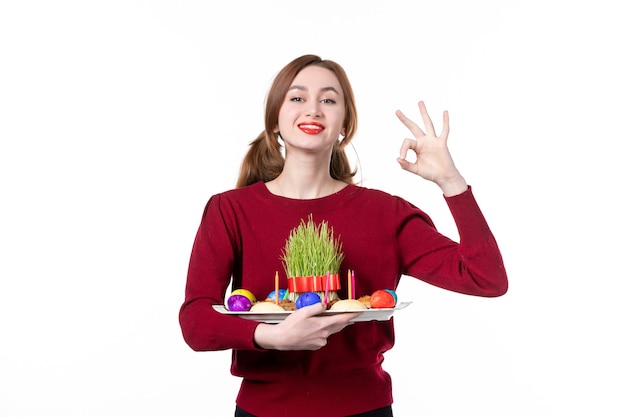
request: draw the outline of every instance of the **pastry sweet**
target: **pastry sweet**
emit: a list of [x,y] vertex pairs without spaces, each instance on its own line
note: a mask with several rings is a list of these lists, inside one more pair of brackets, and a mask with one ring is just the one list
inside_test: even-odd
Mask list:
[[367,308],[363,303],[355,299],[343,299],[345,300],[340,300],[334,303],[330,308],[330,310],[335,311],[347,311],[362,310],[366,310]]
[[295,311],[296,309],[296,303],[292,301],[288,300],[283,300],[285,301],[280,301],[278,305],[286,311]]
[[366,295],[359,298],[358,297],[358,301],[359,301],[365,305],[368,309],[371,308],[370,299],[371,299],[370,295]]
[[273,302],[266,301],[262,301],[256,303],[251,307],[249,311],[254,312],[284,312],[285,310],[284,308],[279,305]]

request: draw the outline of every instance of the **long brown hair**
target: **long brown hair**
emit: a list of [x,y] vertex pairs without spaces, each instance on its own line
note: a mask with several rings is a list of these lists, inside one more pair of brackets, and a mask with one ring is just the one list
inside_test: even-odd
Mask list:
[[344,69],[338,64],[329,60],[323,60],[315,55],[304,55],[290,62],[276,75],[267,95],[265,106],[265,129],[255,140],[250,143],[250,147],[242,162],[236,188],[252,184],[259,181],[267,182],[277,177],[282,171],[284,164],[284,158],[281,152],[282,145],[278,141],[278,134],[274,130],[278,123],[278,116],[285,97],[291,84],[299,72],[310,65],[316,65],[327,69],[333,72],[337,78],[342,88],[345,100],[344,139],[336,142],[333,148],[330,165],[330,173],[333,178],[351,184],[356,173],[356,169],[352,171],[344,148],[349,144],[357,130],[357,114],[353,90]]

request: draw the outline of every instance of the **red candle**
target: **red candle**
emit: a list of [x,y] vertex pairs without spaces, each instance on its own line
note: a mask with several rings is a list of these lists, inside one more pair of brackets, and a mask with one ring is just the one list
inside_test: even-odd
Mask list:
[[330,284],[330,279],[331,275],[329,271],[327,274],[326,280],[325,295],[324,300],[324,304],[327,304],[328,302],[328,296]]

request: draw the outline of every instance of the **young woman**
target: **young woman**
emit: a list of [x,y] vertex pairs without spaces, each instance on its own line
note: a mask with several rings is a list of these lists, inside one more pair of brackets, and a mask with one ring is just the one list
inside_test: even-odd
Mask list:
[[[277,74],[266,99],[265,129],[253,143],[243,161],[237,188],[211,197],[204,211],[191,254],[184,302],[179,313],[184,340],[196,351],[233,349],[231,373],[243,379],[236,401],[236,416],[276,417],[299,415],[305,417],[392,416],[391,377],[382,369],[383,354],[394,346],[393,320],[350,323],[357,313],[318,316],[326,307],[320,303],[299,309],[279,324],[267,324],[218,313],[212,306],[223,303],[232,278],[232,289],[243,288],[263,297],[272,290],[276,271],[283,271],[280,255],[290,231],[311,214],[316,221],[326,221],[342,241],[344,256],[340,274],[345,277],[348,267],[358,273],[357,298],[379,289],[395,289],[404,274],[448,290],[477,296],[494,297],[506,293],[508,281],[498,246],[468,186],[454,164],[447,147],[448,115],[444,111],[443,128],[438,136],[422,101],[418,104],[425,130],[398,111],[397,116],[416,137],[402,142],[398,163],[402,168],[439,185],[459,230],[459,244],[437,232],[430,218],[418,208],[399,197],[353,184],[354,175],[344,150],[356,132],[357,116],[352,89],[342,66],[311,54],[294,59]],[[280,275],[280,287],[287,288],[287,276]],[[410,151],[418,156],[414,163],[406,159]],[[344,288],[340,298],[348,298]]]

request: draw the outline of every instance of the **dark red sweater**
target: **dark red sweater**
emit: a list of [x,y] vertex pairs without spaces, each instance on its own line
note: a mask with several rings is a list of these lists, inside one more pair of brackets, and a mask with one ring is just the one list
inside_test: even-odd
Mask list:
[[287,279],[280,258],[281,252],[290,231],[311,214],[315,222],[327,221],[343,244],[344,258],[341,271],[343,283],[340,298],[347,298],[345,281],[348,268],[356,272],[356,298],[384,288],[395,289],[402,275],[411,276],[448,290],[479,296],[499,296],[507,291],[507,276],[497,244],[470,190],[446,200],[459,230],[459,244],[437,232],[429,217],[404,199],[379,191],[351,185],[330,196],[309,200],[290,199],[271,194],[263,183],[259,183],[213,196],[206,206],[192,250],[184,302],[180,311],[180,322],[184,339],[192,349],[199,351],[233,349],[231,372],[244,379],[236,402],[245,410],[260,417],[283,417],[297,415],[301,417],[340,417],[376,409],[392,403],[391,378],[382,368],[383,354],[394,345],[393,321],[356,323],[329,338],[327,346],[317,351],[272,351],[258,349],[252,339],[257,322],[220,314],[211,307],[223,303],[232,276],[234,288],[244,288],[263,299],[274,287],[274,275],[279,270],[281,288],[287,288]]

